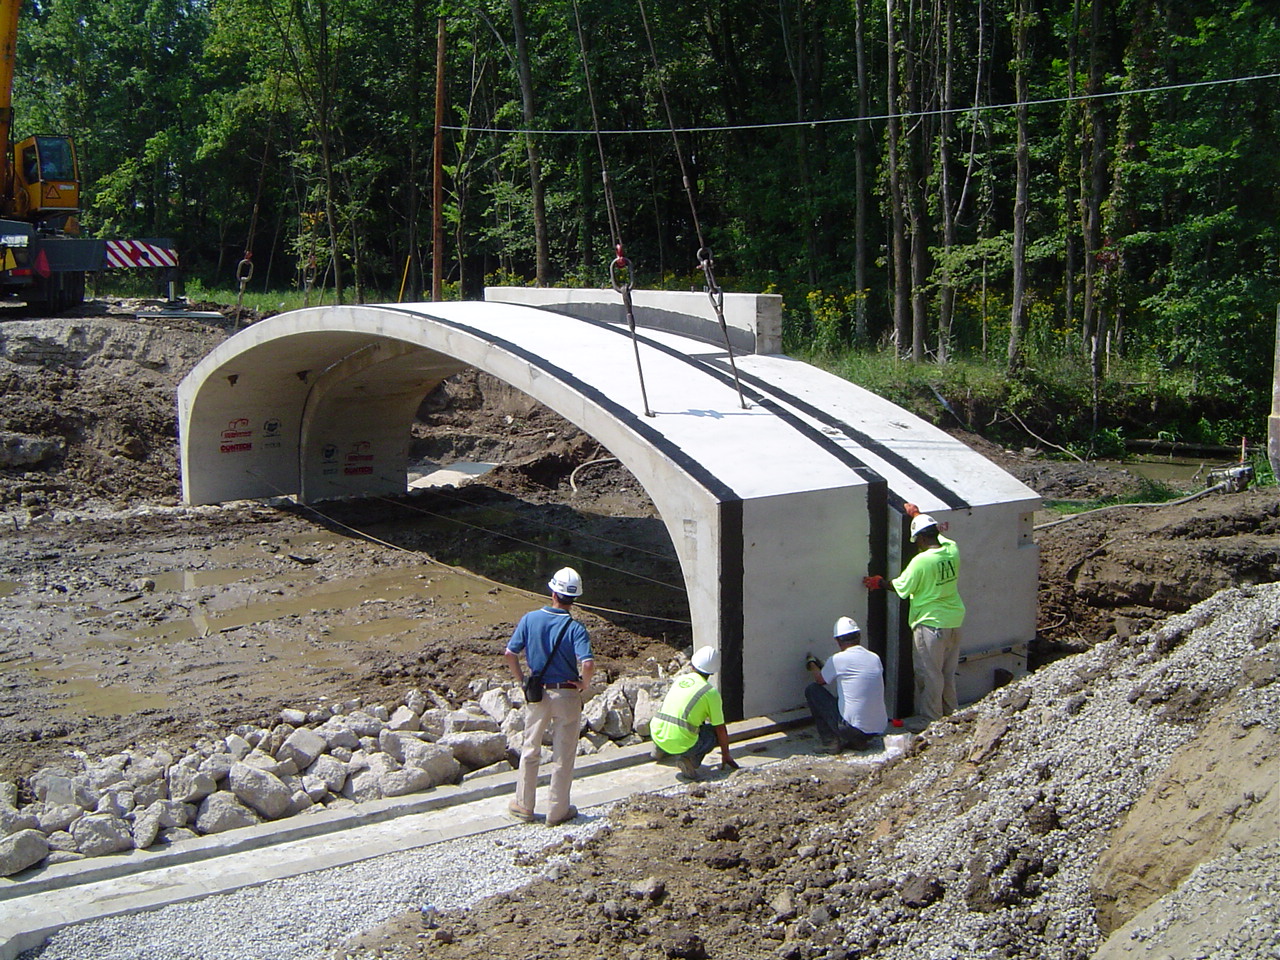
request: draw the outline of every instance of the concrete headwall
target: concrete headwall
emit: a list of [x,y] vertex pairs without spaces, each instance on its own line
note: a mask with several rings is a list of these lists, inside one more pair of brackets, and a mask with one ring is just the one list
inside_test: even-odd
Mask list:
[[[673,291],[633,290],[632,295],[633,313],[637,326],[663,330],[715,344],[723,344],[725,338],[714,306],[708,294]],[[780,353],[782,348],[782,299],[780,295],[725,293],[721,302],[730,344],[735,352],[754,353]],[[577,317],[611,323],[627,323],[627,317],[620,295],[610,289],[578,288],[487,287],[484,294],[487,301],[519,304],[559,311]]]

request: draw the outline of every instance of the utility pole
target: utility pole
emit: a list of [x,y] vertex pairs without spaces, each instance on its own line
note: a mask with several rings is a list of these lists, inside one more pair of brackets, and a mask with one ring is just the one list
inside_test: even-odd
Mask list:
[[435,122],[433,148],[433,205],[432,228],[432,301],[442,301],[443,242],[442,209],[443,196],[442,175],[444,100],[445,40],[446,36],[445,19],[441,16],[438,20],[437,43],[437,62],[435,100]]
[[1268,459],[1274,476],[1280,479],[1280,305],[1277,306],[1275,352],[1273,366],[1273,391],[1271,413],[1268,419]]

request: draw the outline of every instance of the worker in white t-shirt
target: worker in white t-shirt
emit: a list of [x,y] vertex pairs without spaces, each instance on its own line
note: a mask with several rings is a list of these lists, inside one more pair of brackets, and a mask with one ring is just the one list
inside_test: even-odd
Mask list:
[[819,752],[836,755],[843,749],[861,750],[867,748],[873,739],[882,736],[889,722],[885,703],[883,666],[879,657],[861,645],[861,630],[850,617],[841,617],[836,622],[833,633],[839,651],[824,663],[810,654],[805,663],[814,681],[806,689],[806,698],[822,744]]

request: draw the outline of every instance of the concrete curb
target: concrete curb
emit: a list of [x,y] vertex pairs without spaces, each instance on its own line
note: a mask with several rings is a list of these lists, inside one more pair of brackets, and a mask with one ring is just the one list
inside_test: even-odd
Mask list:
[[[223,891],[187,881],[171,882],[146,896],[74,897],[74,889],[132,878],[153,871],[181,872],[180,868],[231,855],[245,854],[378,825],[403,818],[467,805],[512,793],[516,776],[515,770],[407,797],[380,800],[334,811],[300,816],[203,837],[156,850],[146,850],[33,869],[30,879],[6,879],[0,886],[0,960],[15,960],[20,953],[40,945],[62,927],[105,916],[134,913]],[[230,878],[224,886],[241,887],[380,855],[388,850],[373,844],[359,857],[328,857],[322,852],[263,870],[262,875]],[[651,762],[650,744],[646,742],[598,756],[581,757],[576,765],[575,782]],[[730,741],[735,743],[781,733],[810,721],[807,710],[794,710],[729,725]],[[478,817],[450,827],[432,829],[417,846],[508,826],[512,822],[500,815]],[[610,796],[596,798],[595,804],[635,792],[622,784],[617,791],[603,791]]]

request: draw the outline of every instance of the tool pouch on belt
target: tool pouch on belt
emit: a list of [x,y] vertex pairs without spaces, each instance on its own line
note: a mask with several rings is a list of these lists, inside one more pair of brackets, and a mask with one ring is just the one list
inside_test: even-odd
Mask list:
[[543,697],[543,681],[540,673],[534,673],[527,676],[524,681],[523,688],[524,696],[526,703],[537,703],[542,701]]

